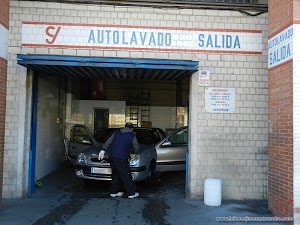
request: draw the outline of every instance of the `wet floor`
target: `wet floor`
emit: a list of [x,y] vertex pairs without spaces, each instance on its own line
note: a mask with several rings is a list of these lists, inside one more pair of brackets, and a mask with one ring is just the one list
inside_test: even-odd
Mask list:
[[[36,187],[35,191],[27,200],[28,207],[23,211],[25,218],[15,218],[16,221],[5,221],[8,223],[2,223],[0,218],[0,224],[27,224],[41,225],[44,224],[100,224],[159,224],[163,225],[168,223],[165,218],[169,207],[164,200],[163,193],[166,190],[176,190],[178,198],[184,198],[185,176],[185,172],[171,172],[156,174],[153,180],[149,182],[136,182],[137,190],[140,194],[139,199],[132,199],[122,198],[110,199],[109,192],[110,181],[101,181],[85,180],[77,178],[72,167],[65,167],[55,172],[40,180],[42,187]],[[47,203],[48,207],[44,204],[42,207],[40,202],[46,201],[49,199]],[[24,212],[32,208],[27,215]],[[24,221],[31,216],[30,221]],[[41,208],[35,208],[36,205]],[[39,216],[37,214],[45,214]],[[22,210],[18,208],[17,211]]]
[[[63,168],[53,173],[42,179],[41,178],[42,187],[36,188],[33,196],[40,194],[51,193],[63,192],[69,194],[78,195],[76,196],[82,195],[91,197],[104,198],[109,197],[109,191],[110,181],[102,181],[88,180],[77,178],[74,171],[73,167],[63,167]],[[185,171],[180,171],[178,172],[170,172],[160,173],[156,174],[153,180],[149,181],[137,182],[137,190],[142,198],[146,198],[152,195],[161,191],[172,189],[176,189],[181,192],[182,196],[184,195],[185,187]]]
[[[251,217],[270,218],[272,215],[267,211],[267,201],[223,201],[220,207],[205,206],[202,199],[190,200],[185,198],[185,172],[170,172],[158,174],[152,182],[137,182],[137,189],[140,193],[140,197],[135,199],[121,198],[110,198],[109,193],[109,181],[98,181],[86,182],[76,177],[72,167],[65,167],[41,180],[42,186],[36,189],[35,193],[29,197],[24,199],[20,199],[4,200],[2,209],[0,211],[0,225],[60,225],[64,224],[69,225],[157,225],[185,225],[198,224],[209,225],[226,223],[227,224],[232,224],[232,222],[218,222],[217,217]],[[247,222],[247,224],[265,224],[269,222]],[[273,222],[272,225],[286,224],[281,222]],[[234,222],[237,225],[246,223],[244,222]]]

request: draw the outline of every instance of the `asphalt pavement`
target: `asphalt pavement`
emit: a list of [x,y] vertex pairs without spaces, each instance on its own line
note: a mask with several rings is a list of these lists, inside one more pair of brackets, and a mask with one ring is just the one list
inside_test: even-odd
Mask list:
[[[62,167],[61,169],[52,173],[41,180],[42,187],[37,187],[35,193],[26,198],[20,199],[4,199],[0,213],[0,225],[101,225],[197,225],[232,224],[237,225],[244,224],[267,225],[265,224],[279,225],[288,224],[284,222],[267,222],[264,220],[271,220],[275,219],[267,209],[267,201],[263,200],[254,200],[240,201],[222,200],[221,206],[208,206],[204,204],[203,199],[197,199],[193,200],[185,198],[185,172],[170,172],[158,174],[153,182],[149,183],[143,182],[137,183],[137,187],[140,194],[139,198],[131,199],[118,197],[112,199],[109,195],[109,181],[105,182],[92,182],[86,183],[75,176],[72,168],[68,167]],[[251,219],[262,220],[259,222],[250,222]],[[223,221],[228,219],[228,223]]]

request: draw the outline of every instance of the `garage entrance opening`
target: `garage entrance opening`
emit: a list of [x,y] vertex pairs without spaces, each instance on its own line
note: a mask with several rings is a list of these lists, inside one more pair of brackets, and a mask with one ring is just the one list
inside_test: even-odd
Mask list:
[[[93,134],[107,127],[112,128],[122,127],[126,122],[130,121],[137,127],[156,127],[161,129],[167,134],[171,133],[177,128],[186,126],[188,121],[189,77],[198,70],[198,62],[179,60],[161,60],[139,59],[105,58],[62,56],[27,55],[18,55],[18,63],[34,71],[35,82],[33,86],[34,101],[33,110],[33,130],[31,140],[36,143],[32,143],[29,181],[29,193],[34,192],[35,179],[39,179],[54,171],[63,160],[65,152],[63,137],[67,136],[68,140],[72,140],[70,129],[74,124],[84,124]],[[188,142],[183,130],[174,136],[174,147],[169,140],[162,148],[181,147]],[[176,168],[176,163],[183,164],[180,159],[173,156],[175,162],[166,160],[157,163],[162,169],[164,165]],[[106,118],[108,114],[108,125]],[[99,122],[103,123],[100,127]]]

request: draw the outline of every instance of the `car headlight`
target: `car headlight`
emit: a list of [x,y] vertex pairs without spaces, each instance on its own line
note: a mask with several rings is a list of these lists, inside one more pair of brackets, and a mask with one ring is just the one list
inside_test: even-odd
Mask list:
[[132,159],[131,158],[129,162],[130,166],[136,166],[138,163],[139,165],[139,163],[141,159],[141,155],[140,154],[136,154]]
[[80,153],[77,158],[77,163],[82,164],[87,164],[87,159],[84,153]]

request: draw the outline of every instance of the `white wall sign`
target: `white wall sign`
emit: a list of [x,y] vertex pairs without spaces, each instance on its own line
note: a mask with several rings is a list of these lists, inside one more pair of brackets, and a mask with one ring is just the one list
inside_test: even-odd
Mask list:
[[209,71],[201,70],[199,72],[199,85],[202,86],[208,86],[209,84],[210,79],[210,75]]
[[247,30],[213,29],[191,28],[154,27],[146,26],[113,25],[101,24],[81,24],[59,23],[37,22],[23,22],[22,27],[22,46],[27,47],[44,47],[67,48],[80,48],[91,49],[114,50],[162,51],[167,52],[188,52],[193,53],[202,52],[242,54],[262,54],[262,30]]
[[290,26],[278,34],[268,40],[268,67],[269,69],[273,67],[277,66],[293,58],[293,26]]
[[8,58],[8,45],[9,37],[9,33],[8,29],[7,29],[3,26],[0,23],[0,57],[1,57],[7,60]]
[[234,113],[235,111],[235,88],[225,88],[213,87],[209,87],[205,89],[205,109],[207,112],[214,113]]

